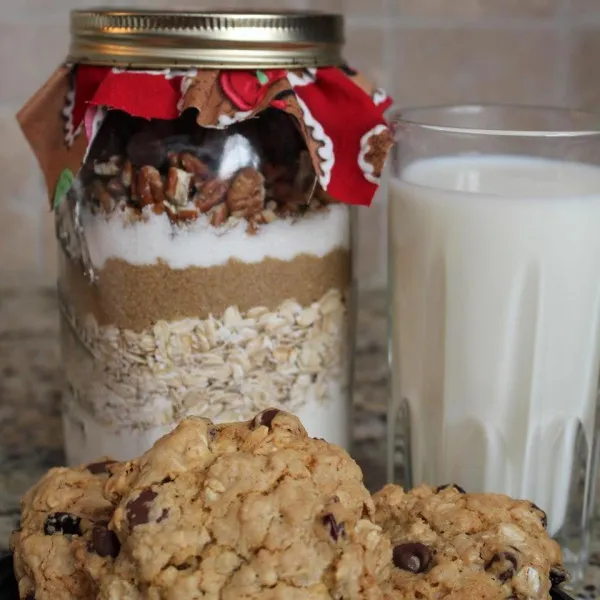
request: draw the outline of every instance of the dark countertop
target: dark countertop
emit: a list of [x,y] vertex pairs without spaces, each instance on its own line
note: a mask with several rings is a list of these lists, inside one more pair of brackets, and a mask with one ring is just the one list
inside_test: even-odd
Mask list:
[[[58,313],[54,289],[0,290],[0,553],[7,549],[9,535],[19,519],[19,501],[24,492],[50,468],[63,462],[62,444],[63,440],[60,413],[61,376],[58,331]],[[354,445],[352,454],[364,470],[366,486],[373,491],[385,483],[385,418],[388,394],[387,336],[385,292],[369,292],[361,295],[358,322],[357,350],[355,358],[354,413]],[[587,600],[600,599],[600,555],[594,546],[590,571],[578,597]]]

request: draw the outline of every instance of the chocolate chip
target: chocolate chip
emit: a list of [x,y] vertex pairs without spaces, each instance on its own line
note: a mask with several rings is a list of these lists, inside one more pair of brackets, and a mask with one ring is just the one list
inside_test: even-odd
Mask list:
[[550,573],[550,577],[551,587],[558,587],[568,579],[568,572],[563,568],[559,566],[551,567]]
[[460,494],[466,494],[467,492],[460,486],[456,484],[446,484],[440,486],[436,489],[436,493],[438,493],[444,490],[449,488],[453,488],[457,490]]
[[427,546],[418,542],[413,542],[396,545],[393,549],[393,562],[396,567],[403,570],[414,573],[421,573],[427,570],[431,562],[432,558],[431,552]]
[[158,518],[156,522],[158,523],[164,520],[168,517],[169,512],[168,509],[163,509],[160,516]]
[[333,540],[337,542],[340,537],[345,537],[345,530],[344,523],[340,523],[338,524],[335,518],[331,513],[327,513],[322,520],[324,525],[329,528],[329,532]]
[[513,577],[518,569],[518,560],[516,555],[510,552],[500,552],[493,555],[491,559],[485,564],[485,570],[489,572],[497,578],[502,583],[504,583]]
[[109,556],[115,559],[118,555],[120,550],[120,543],[118,538],[114,532],[108,529],[105,523],[93,525],[92,534],[89,549],[101,557],[105,557]]
[[87,467],[88,471],[93,474],[104,474],[109,473],[109,466],[116,463],[116,460],[107,460],[89,464]]
[[44,531],[45,535],[51,535],[58,533],[65,535],[81,535],[80,523],[81,521],[80,517],[66,512],[49,513],[44,524]]
[[268,409],[261,413],[258,417],[258,424],[271,428],[272,422],[273,420],[280,411],[277,409]]
[[534,503],[530,502],[531,506],[540,513],[540,519],[543,527],[546,529],[548,524],[547,515],[541,508]]
[[35,596],[33,592],[29,592],[25,597],[24,600],[35,600]]
[[149,514],[151,506],[151,502],[156,498],[158,494],[148,487],[142,491],[137,498],[127,503],[126,510],[127,519],[131,527],[147,523],[149,522]]

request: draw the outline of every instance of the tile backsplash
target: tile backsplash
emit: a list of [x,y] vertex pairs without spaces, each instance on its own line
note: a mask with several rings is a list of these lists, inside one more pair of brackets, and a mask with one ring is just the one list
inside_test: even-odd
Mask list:
[[[529,103],[600,107],[600,0],[256,0],[196,1],[134,0],[125,1],[53,0],[49,10],[47,0],[3,0],[0,18],[0,72],[5,83],[0,89],[0,178],[0,285],[49,283],[54,279],[56,267],[53,227],[39,170],[13,118],[18,107],[40,86],[64,56],[68,45],[68,10],[92,5],[197,8],[215,6],[308,8],[345,13],[347,20],[347,57],[350,62],[388,90],[401,105],[471,101]],[[385,193],[380,194],[373,206],[360,214],[359,275],[363,286],[371,287],[385,284]]]

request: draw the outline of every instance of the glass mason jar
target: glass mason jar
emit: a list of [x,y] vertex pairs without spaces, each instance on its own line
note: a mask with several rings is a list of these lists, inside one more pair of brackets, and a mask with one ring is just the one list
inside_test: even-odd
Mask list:
[[[144,451],[183,417],[192,414],[220,421],[243,420],[272,405],[298,414],[310,434],[348,447],[349,441],[351,326],[351,204],[368,204],[368,197],[340,203],[327,189],[327,135],[320,135],[310,94],[299,101],[289,82],[308,92],[319,67],[340,64],[341,19],[331,15],[265,15],[75,12],[73,16],[71,58],[75,64],[64,114],[75,147],[78,129],[84,129],[87,143],[79,171],[63,170],[56,189],[55,206],[60,257],[59,296],[62,318],[62,348],[67,384],[64,399],[64,429],[68,463],[83,463],[105,454],[125,460]],[[371,161],[364,172],[377,177],[378,161]],[[383,125],[370,130],[380,142]],[[370,144],[360,155],[368,162]]]

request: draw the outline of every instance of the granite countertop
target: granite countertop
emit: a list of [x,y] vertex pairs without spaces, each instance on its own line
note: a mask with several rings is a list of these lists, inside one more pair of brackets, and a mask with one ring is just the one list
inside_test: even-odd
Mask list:
[[[0,553],[7,549],[9,535],[19,519],[19,501],[24,492],[50,468],[63,462],[60,399],[62,383],[60,364],[57,303],[54,289],[0,291]],[[369,292],[361,295],[359,307],[357,345],[355,360],[354,411],[353,419],[354,435],[353,455],[364,469],[366,486],[373,491],[385,483],[385,419],[388,397],[387,336],[385,292]],[[587,600],[600,599],[600,555],[596,550],[592,555],[592,566],[584,582],[578,588],[578,597]]]

